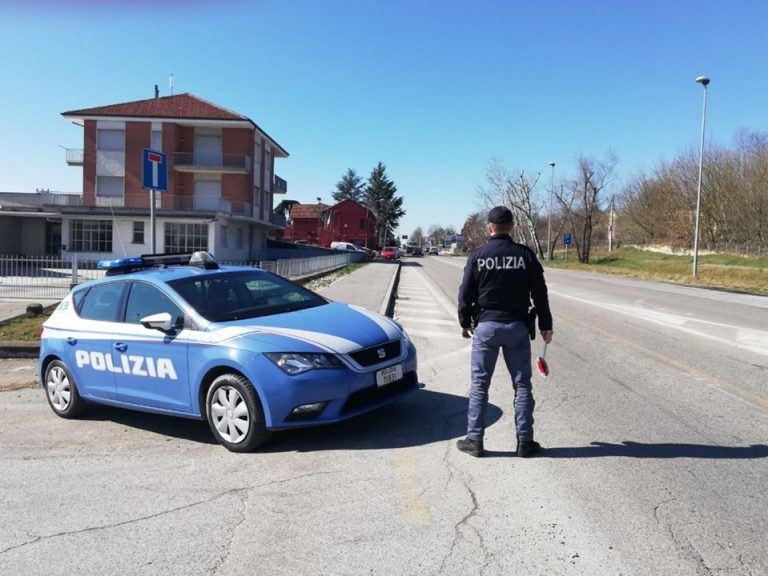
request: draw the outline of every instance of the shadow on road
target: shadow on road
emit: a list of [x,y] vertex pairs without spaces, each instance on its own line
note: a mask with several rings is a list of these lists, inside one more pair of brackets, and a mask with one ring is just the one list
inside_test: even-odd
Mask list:
[[544,449],[539,457],[552,458],[584,458],[617,457],[664,459],[675,458],[726,459],[751,459],[768,457],[768,446],[761,444],[756,444],[749,446],[725,446],[690,444],[660,443],[642,443],[630,441],[624,441],[620,444],[614,444],[602,442],[592,442],[590,446],[574,447],[553,447]]
[[[423,445],[452,439],[465,435],[466,429],[467,397],[421,389],[392,405],[347,421],[330,425],[276,432],[269,443],[258,452],[284,452],[293,451],[304,452],[322,450],[354,450],[385,449]],[[100,421],[112,421],[126,426],[180,439],[207,444],[216,444],[207,422],[138,412],[105,406],[92,406],[82,419]],[[503,413],[496,405],[489,404],[486,416],[487,426],[491,425],[500,419]]]
[[80,419],[99,421],[110,421],[126,426],[151,432],[165,436],[207,444],[217,444],[206,421],[195,420],[140,412],[102,405],[90,405],[87,413]]
[[[466,397],[427,390],[420,390],[397,403],[348,421],[330,426],[285,431],[275,434],[271,443],[263,449],[268,452],[298,451],[302,452],[331,449],[338,450],[374,450],[417,446],[446,441],[463,436],[466,432],[466,413],[468,401]],[[500,419],[503,413],[499,407],[489,403],[486,416],[487,426],[491,425]]]

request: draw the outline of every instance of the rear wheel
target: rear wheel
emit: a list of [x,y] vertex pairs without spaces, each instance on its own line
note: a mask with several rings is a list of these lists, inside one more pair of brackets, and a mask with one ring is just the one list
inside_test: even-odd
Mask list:
[[212,431],[217,440],[227,449],[234,452],[249,452],[266,443],[270,436],[266,426],[263,410],[257,395],[251,383],[245,378],[236,374],[224,374],[214,379],[206,398],[207,418]]
[[54,360],[48,366],[45,373],[45,384],[46,396],[49,404],[53,411],[59,416],[65,418],[75,418],[81,414],[85,408],[85,403],[79,395],[75,382],[64,363],[59,360]]

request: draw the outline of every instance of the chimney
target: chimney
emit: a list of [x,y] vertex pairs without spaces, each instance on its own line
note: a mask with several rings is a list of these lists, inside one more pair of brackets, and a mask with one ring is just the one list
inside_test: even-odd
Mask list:
[[154,92],[156,100],[158,97],[159,99],[159,89],[157,84],[155,84],[154,87]]

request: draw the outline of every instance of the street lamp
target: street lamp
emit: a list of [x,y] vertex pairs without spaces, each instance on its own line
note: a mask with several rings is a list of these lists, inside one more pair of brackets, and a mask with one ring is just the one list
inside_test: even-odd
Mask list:
[[692,270],[693,277],[697,277],[699,238],[700,206],[703,170],[706,113],[707,97],[707,86],[710,82],[710,78],[703,76],[699,76],[694,80],[704,87],[701,135],[700,156],[698,176],[697,196],[696,205],[695,221],[694,244],[694,248]]
[[550,260],[551,246],[550,240],[551,228],[551,218],[553,202],[554,182],[554,176],[555,162],[552,161],[547,164],[552,168],[551,175],[550,198],[548,216],[547,241],[547,249],[546,260]]

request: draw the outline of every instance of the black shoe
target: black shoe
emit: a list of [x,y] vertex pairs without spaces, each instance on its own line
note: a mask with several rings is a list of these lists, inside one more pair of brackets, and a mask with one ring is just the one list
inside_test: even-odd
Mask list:
[[482,457],[484,453],[483,443],[481,442],[474,441],[468,438],[463,438],[457,441],[457,448],[461,451],[466,453],[474,457]]
[[533,456],[541,450],[541,446],[538,442],[534,441],[524,441],[518,443],[517,452],[518,457],[527,458]]

